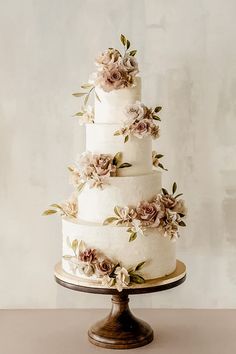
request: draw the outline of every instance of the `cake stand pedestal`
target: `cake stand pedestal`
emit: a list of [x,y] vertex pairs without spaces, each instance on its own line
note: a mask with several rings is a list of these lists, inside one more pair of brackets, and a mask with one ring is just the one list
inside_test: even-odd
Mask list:
[[100,347],[115,349],[128,349],[143,346],[149,343],[153,340],[153,330],[147,323],[135,317],[131,312],[129,308],[129,295],[136,294],[151,293],[166,290],[177,286],[184,282],[186,275],[186,268],[185,264],[177,260],[176,270],[168,276],[148,281],[143,284],[137,284],[133,287],[126,288],[119,292],[113,288],[99,287],[96,283],[92,284],[91,282],[79,281],[78,278],[63,271],[61,263],[58,263],[55,267],[55,279],[58,284],[69,289],[89,293],[112,295],[112,307],[109,315],[104,319],[98,322],[91,327],[88,332],[88,338],[90,342]]

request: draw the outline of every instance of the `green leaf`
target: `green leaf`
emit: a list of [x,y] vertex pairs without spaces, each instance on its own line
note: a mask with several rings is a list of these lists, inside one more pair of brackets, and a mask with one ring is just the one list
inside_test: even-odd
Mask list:
[[181,193],[177,195],[176,194],[175,199],[176,199],[180,196],[184,194],[182,193]]
[[73,117],[79,116],[83,116],[84,113],[82,112],[78,112],[74,114]]
[[154,120],[161,121],[160,117],[156,116],[155,114],[153,117]]
[[85,185],[85,181],[84,183],[80,183],[77,188],[77,191],[80,192],[81,192]]
[[118,218],[116,217],[108,217],[108,218],[104,220],[103,225],[107,225],[112,223],[118,220]]
[[167,171],[169,171],[165,168],[164,167],[161,163],[160,163],[157,165],[164,170]]
[[177,185],[176,182],[174,182],[172,188],[172,193],[174,194],[175,193],[177,189]]
[[76,97],[81,97],[87,94],[86,92],[82,93],[73,93],[72,95]]
[[70,260],[73,256],[69,255],[63,255],[63,257],[62,258],[66,260]]
[[121,134],[119,130],[118,130],[116,131],[115,131],[113,135],[116,136],[122,135]]
[[81,88],[86,89],[93,87],[94,85],[90,83],[86,83],[82,85],[81,84]]
[[84,105],[86,106],[88,102],[89,96],[89,94],[87,94],[84,100]]
[[144,261],[142,262],[141,262],[135,267],[135,271],[137,271],[141,269],[146,262]]
[[118,167],[120,168],[124,168],[133,166],[129,163],[123,163]]
[[168,195],[169,194],[167,190],[164,188],[162,188],[162,191],[164,195]]
[[125,135],[124,143],[126,143],[129,139],[129,135],[127,135],[126,137]]
[[130,277],[130,281],[131,283],[142,284],[145,282],[144,278],[137,274],[132,274]]
[[155,156],[159,159],[165,156],[161,154],[158,154]]
[[137,237],[137,233],[132,231],[130,235],[129,242],[130,242],[134,241]]
[[137,52],[137,50],[133,50],[129,52],[130,57],[131,56],[135,56]]
[[96,99],[101,103],[101,101],[97,93],[95,92],[97,91],[94,91]]
[[183,227],[187,226],[186,225],[185,222],[181,220],[178,224]]
[[161,111],[162,107],[159,106],[155,108],[154,111],[155,113],[159,113],[157,112]]
[[72,242],[71,248],[72,248],[74,252],[76,252],[78,245],[78,240],[76,239],[75,238]]
[[185,214],[179,213],[178,214],[179,216],[183,218],[184,216],[185,218]]
[[118,152],[118,154],[117,152],[113,159],[113,164],[117,166],[121,161],[122,159],[122,152]]
[[127,42],[126,45],[127,51],[130,47],[130,42],[127,38]]
[[114,209],[115,214],[119,217],[120,217],[119,212],[119,207],[117,206],[115,206]]
[[125,46],[126,46],[127,41],[126,37],[122,34],[120,36],[121,43]]
[[58,209],[62,210],[62,207],[58,204],[51,204],[50,206],[54,208],[58,208]]
[[49,209],[50,210],[45,210],[42,215],[45,216],[51,215],[57,213],[57,210],[53,210]]

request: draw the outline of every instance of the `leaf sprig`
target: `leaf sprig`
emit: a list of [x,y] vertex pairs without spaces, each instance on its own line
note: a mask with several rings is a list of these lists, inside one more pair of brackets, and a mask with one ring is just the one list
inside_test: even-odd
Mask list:
[[137,50],[132,50],[128,52],[127,52],[130,48],[131,44],[129,40],[124,36],[126,35],[121,34],[120,36],[120,40],[122,44],[124,47],[125,53],[124,51],[124,56],[126,55],[135,56],[137,52]]

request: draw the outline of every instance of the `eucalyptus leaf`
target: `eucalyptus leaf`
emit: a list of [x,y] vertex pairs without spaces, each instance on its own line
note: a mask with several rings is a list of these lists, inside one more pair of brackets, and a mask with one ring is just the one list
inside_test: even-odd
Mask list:
[[137,237],[137,233],[133,231],[132,231],[130,235],[129,242],[130,242],[134,241]]
[[145,282],[144,278],[137,274],[131,274],[130,279],[130,281],[131,283],[142,284]]
[[121,43],[125,46],[126,46],[127,41],[126,37],[122,34],[120,36]]
[[129,135],[127,135],[126,137],[125,135],[124,143],[126,143],[129,139]]
[[87,94],[86,92],[82,93],[81,92],[79,93],[73,93],[72,95],[76,97],[81,97]]
[[129,163],[123,163],[119,166],[119,170],[121,168],[125,168],[133,166]]
[[45,210],[42,215],[45,216],[51,215],[57,213],[57,210],[56,210],[48,209],[50,210]]
[[174,182],[172,188],[172,193],[174,194],[175,193],[177,189],[177,185],[176,182]]
[[141,269],[146,262],[144,261],[142,262],[141,262],[135,267],[135,271],[137,271]]
[[168,195],[168,191],[164,188],[162,188],[162,191],[164,195]]
[[129,52],[130,57],[131,56],[135,56],[137,52],[137,50],[133,50]]
[[108,218],[104,220],[103,225],[107,225],[112,223],[118,220],[118,218],[116,217],[108,217]]

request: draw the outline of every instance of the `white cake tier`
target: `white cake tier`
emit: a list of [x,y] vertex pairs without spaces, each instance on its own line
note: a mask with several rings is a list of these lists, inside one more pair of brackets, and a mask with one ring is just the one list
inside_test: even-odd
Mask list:
[[141,78],[137,77],[135,80],[135,86],[116,90],[113,90],[109,92],[105,92],[105,91],[97,85],[95,89],[100,101],[95,97],[95,123],[122,123],[125,118],[124,109],[126,105],[134,103],[141,100]]
[[114,136],[114,132],[120,128],[120,126],[116,124],[86,124],[86,150],[90,151],[94,153],[103,153],[115,155],[118,152],[122,152],[122,162],[128,162],[133,165],[129,168],[119,169],[119,176],[128,176],[146,174],[152,172],[152,140],[150,136],[145,137],[141,139],[131,136],[128,142],[124,143],[124,136]]
[[[118,226],[102,226],[97,224],[77,222],[70,219],[66,218],[62,220],[63,228],[63,256],[74,256],[73,250],[67,245],[75,239],[84,241],[87,248],[91,248],[100,251],[114,262],[120,262],[125,268],[129,268],[138,264],[144,260],[146,263],[141,270],[142,276],[146,279],[153,279],[167,275],[173,272],[176,267],[176,257],[175,253],[176,243],[172,241],[168,238],[163,236],[155,229],[148,228],[145,233],[145,236],[138,236],[135,241],[129,242],[129,235],[126,230],[126,227]],[[88,277],[76,270],[73,271],[73,263],[71,267],[70,261],[62,258],[62,266],[65,271],[71,274],[74,274],[81,278],[94,279],[94,274],[92,277]]]
[[78,196],[78,210],[79,208],[78,216],[80,220],[102,223],[106,218],[114,215],[114,206],[136,206],[141,200],[150,200],[161,191],[161,172],[156,172],[156,171],[149,174],[137,176],[117,177],[112,177],[108,178],[109,184],[104,186],[104,189],[94,188],[90,188],[87,184],[83,189]]

